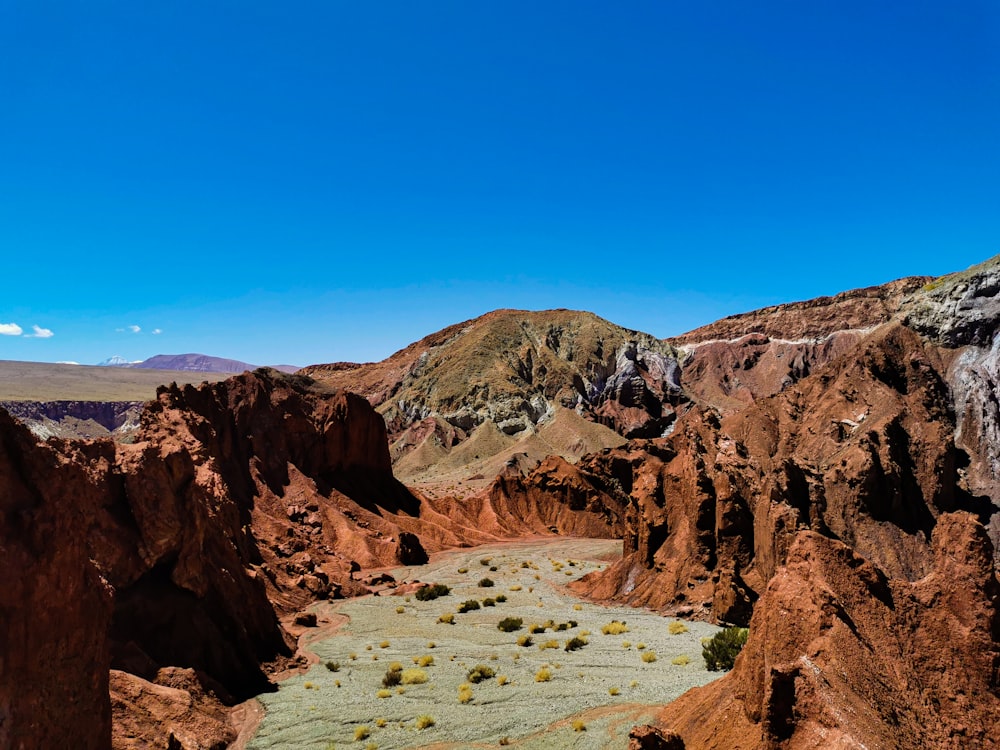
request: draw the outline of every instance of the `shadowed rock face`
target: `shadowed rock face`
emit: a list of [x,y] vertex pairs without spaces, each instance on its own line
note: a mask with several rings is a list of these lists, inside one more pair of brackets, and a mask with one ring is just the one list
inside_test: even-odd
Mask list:
[[[257,372],[212,385],[165,388],[143,414],[135,445],[118,445],[108,440],[36,443],[28,432],[0,411],[0,481],[3,487],[2,551],[6,585],[0,593],[4,614],[4,685],[19,688],[3,694],[1,731],[31,747],[72,745],[80,737],[95,737],[93,747],[109,746],[108,669],[109,665],[153,681],[162,667],[184,667],[225,701],[243,699],[271,687],[261,665],[290,655],[293,642],[279,624],[278,614],[320,597],[335,595],[339,586],[349,583],[352,560],[364,553],[367,565],[425,556],[419,540],[385,520],[383,527],[363,521],[380,513],[417,512],[417,500],[391,478],[384,422],[361,397],[314,391],[304,380]],[[341,541],[330,518],[355,517]],[[69,706],[52,721],[51,705]]]
[[29,431],[0,409],[0,565],[4,582],[0,586],[0,747],[23,750],[46,747],[108,748],[111,736],[111,714],[106,681],[110,659],[107,631],[112,611],[111,593],[91,558],[85,533],[89,517],[99,512],[101,499],[81,466],[72,464],[50,447],[36,445]]
[[[750,627],[750,637],[732,672],[715,683],[691,691],[665,708],[659,720],[665,732],[681,739],[683,747],[712,749],[865,747],[874,748],[994,748],[1000,741],[1000,583],[995,574],[991,541],[976,518],[966,512],[941,515],[935,530],[928,574],[913,582],[893,577],[840,542],[809,531],[797,533],[783,565],[773,577],[756,608]],[[649,728],[636,735],[653,747]]]

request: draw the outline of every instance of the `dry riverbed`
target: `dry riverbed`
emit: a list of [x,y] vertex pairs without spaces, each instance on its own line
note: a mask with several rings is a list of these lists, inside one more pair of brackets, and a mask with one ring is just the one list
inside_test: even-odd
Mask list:
[[[658,708],[691,688],[721,676],[704,670],[700,641],[719,629],[704,623],[684,623],[685,631],[671,619],[644,610],[596,605],[580,600],[564,589],[566,583],[601,567],[620,552],[620,541],[573,539],[515,543],[450,552],[437,556],[427,565],[393,570],[396,581],[438,582],[451,587],[451,594],[431,601],[418,601],[415,596],[370,596],[320,605],[315,609],[321,620],[346,620],[333,635],[309,644],[321,662],[281,683],[279,691],[259,697],[266,715],[248,745],[249,750],[361,748],[488,748],[506,745],[521,748],[625,748],[630,727],[650,721]],[[402,677],[418,681],[383,688],[382,679],[395,661],[405,670]],[[479,665],[490,668],[494,676],[471,685],[467,674]],[[503,633],[496,625],[507,617],[523,619],[521,629]],[[458,614],[459,605],[472,598],[481,604],[479,609]],[[625,624],[627,631],[614,634],[601,633],[614,620]],[[573,651],[564,650],[568,641],[576,636],[588,644]],[[507,597],[493,606],[482,606],[483,600]],[[440,615],[453,614],[453,624],[438,622]],[[529,627],[549,624],[544,632],[529,633]],[[530,635],[532,645],[518,646],[518,639]],[[484,577],[494,581],[492,588],[478,585]]]

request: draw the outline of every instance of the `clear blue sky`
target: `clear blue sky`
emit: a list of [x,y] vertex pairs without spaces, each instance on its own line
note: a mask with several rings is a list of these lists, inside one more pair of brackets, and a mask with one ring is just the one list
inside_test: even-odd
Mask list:
[[943,275],[1000,253],[1000,5],[994,0],[943,2],[854,1],[446,2],[136,2],[0,0],[0,332],[43,335],[0,335],[0,359],[98,361],[115,353],[136,360],[158,353],[203,352],[263,364],[379,359],[433,330],[499,307],[588,309],[620,324],[668,337],[731,313],[919,274]]

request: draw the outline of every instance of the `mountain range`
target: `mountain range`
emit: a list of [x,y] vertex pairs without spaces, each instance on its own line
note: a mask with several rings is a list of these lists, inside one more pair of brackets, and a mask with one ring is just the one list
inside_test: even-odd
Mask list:
[[[749,639],[731,672],[663,707],[654,724],[632,730],[633,748],[993,748],[1000,738],[1000,401],[1000,257],[942,278],[918,277],[733,316],[667,341],[620,327],[587,312],[501,310],[445,328],[376,363],[315,364],[291,375],[261,369],[209,384],[163,386],[141,410],[130,441],[41,439],[0,410],[0,564],[12,584],[0,589],[7,638],[0,638],[0,664],[20,678],[0,683],[0,747],[18,738],[28,746],[134,747],[137,735],[167,747],[182,729],[205,746],[227,746],[236,736],[211,717],[270,686],[271,676],[295,664],[295,620],[322,599],[370,593],[388,565],[420,562],[439,551],[500,540],[561,535],[623,539],[622,557],[570,584],[575,593],[595,600],[647,607],[678,617],[749,626]],[[58,650],[58,671],[37,657]]]
[[[97,364],[99,366],[163,370],[236,374],[249,370],[254,370],[261,367],[241,361],[194,353],[172,355],[160,354],[141,361],[130,361],[118,355],[113,356]],[[270,368],[287,373],[295,373],[299,368],[292,365],[274,365]]]

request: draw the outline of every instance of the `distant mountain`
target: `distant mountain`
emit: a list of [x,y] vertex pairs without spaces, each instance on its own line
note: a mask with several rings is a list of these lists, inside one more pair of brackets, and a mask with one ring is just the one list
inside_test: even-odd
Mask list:
[[119,355],[115,355],[96,364],[99,366],[118,367],[128,367],[133,366],[137,362],[132,362]]
[[[145,369],[239,374],[245,371],[257,369],[261,366],[235,360],[194,353],[172,355],[156,355],[143,361],[131,362],[117,355],[98,364],[103,366],[122,367]],[[300,368],[290,365],[276,365],[271,368],[286,373],[293,373]]]

